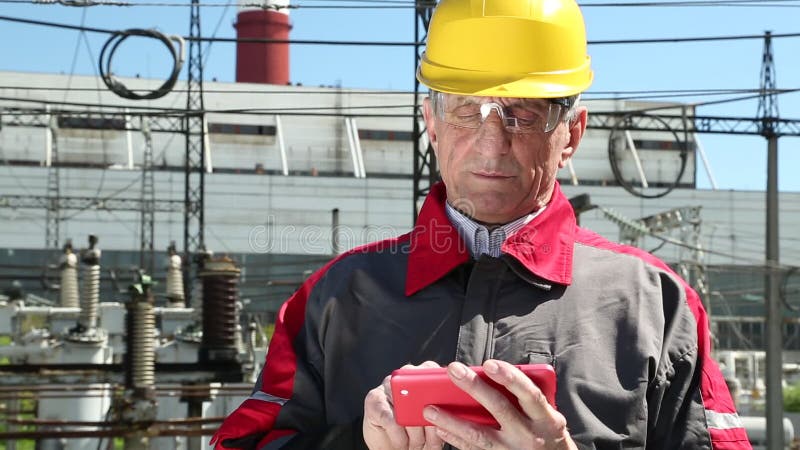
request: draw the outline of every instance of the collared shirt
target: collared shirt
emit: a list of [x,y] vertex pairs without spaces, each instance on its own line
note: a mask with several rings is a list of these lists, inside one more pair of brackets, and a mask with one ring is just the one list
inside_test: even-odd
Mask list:
[[459,234],[465,242],[473,258],[477,259],[484,253],[495,258],[501,256],[501,247],[504,241],[518,231],[542,212],[546,207],[541,208],[536,211],[507,224],[498,227],[490,231],[486,226],[478,223],[469,217],[463,214],[454,208],[448,203],[446,203],[446,213],[450,221],[457,230]]

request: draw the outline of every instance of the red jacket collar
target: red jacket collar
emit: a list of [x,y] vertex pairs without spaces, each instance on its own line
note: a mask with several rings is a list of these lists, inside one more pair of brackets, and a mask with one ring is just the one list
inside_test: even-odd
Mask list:
[[[567,285],[571,283],[573,249],[576,224],[573,208],[556,183],[550,204],[544,211],[503,243],[502,251],[516,259],[533,274],[551,282]],[[405,293],[409,296],[440,279],[457,266],[470,260],[470,255],[466,245],[445,213],[446,191],[443,182],[433,185],[424,203],[410,237],[410,251],[408,263]]]

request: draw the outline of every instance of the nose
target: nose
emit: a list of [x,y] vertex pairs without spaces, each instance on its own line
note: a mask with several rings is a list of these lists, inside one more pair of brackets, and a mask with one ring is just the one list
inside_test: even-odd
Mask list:
[[[481,113],[483,121],[476,135],[476,140],[475,144],[478,150],[486,155],[493,154],[501,155],[507,153],[510,147],[510,141],[509,132],[505,129],[504,120],[504,113],[501,106],[491,103],[481,105]],[[496,113],[492,115],[492,110]]]

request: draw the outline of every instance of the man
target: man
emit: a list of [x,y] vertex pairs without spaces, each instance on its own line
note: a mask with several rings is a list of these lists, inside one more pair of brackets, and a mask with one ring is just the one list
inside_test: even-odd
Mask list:
[[[710,357],[707,318],[697,295],[662,262],[636,249],[615,244],[576,226],[573,210],[556,182],[556,173],[575,154],[586,127],[587,112],[577,99],[592,81],[582,16],[573,0],[441,0],[433,17],[417,78],[432,90],[423,108],[428,133],[444,181],[431,189],[412,232],[396,239],[371,244],[342,255],[312,276],[281,308],[263,373],[253,395],[228,417],[212,440],[218,448],[313,448],[434,449],[448,444],[461,449],[687,448],[750,449],[721,373]],[[485,406],[501,426],[497,429],[460,420],[434,405],[423,411],[434,427],[402,427],[395,422],[387,374],[404,365],[445,366],[453,382]],[[557,410],[547,404],[537,387],[511,364],[552,363],[557,375]],[[473,365],[482,365],[491,378],[517,397],[520,408],[474,374]]]

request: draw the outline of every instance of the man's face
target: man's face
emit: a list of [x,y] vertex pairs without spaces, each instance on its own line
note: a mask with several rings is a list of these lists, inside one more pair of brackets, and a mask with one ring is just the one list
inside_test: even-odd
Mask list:
[[[424,113],[428,135],[434,149],[442,178],[447,188],[448,203],[484,224],[505,224],[536,210],[547,204],[551,198],[558,169],[564,166],[576,150],[586,126],[586,108],[579,108],[577,119],[569,123],[561,122],[551,132],[513,133],[505,129],[497,112],[490,113],[479,128],[463,128],[451,125],[436,117],[429,98],[424,102]],[[501,98],[486,99],[504,105],[513,104],[513,99]]]

